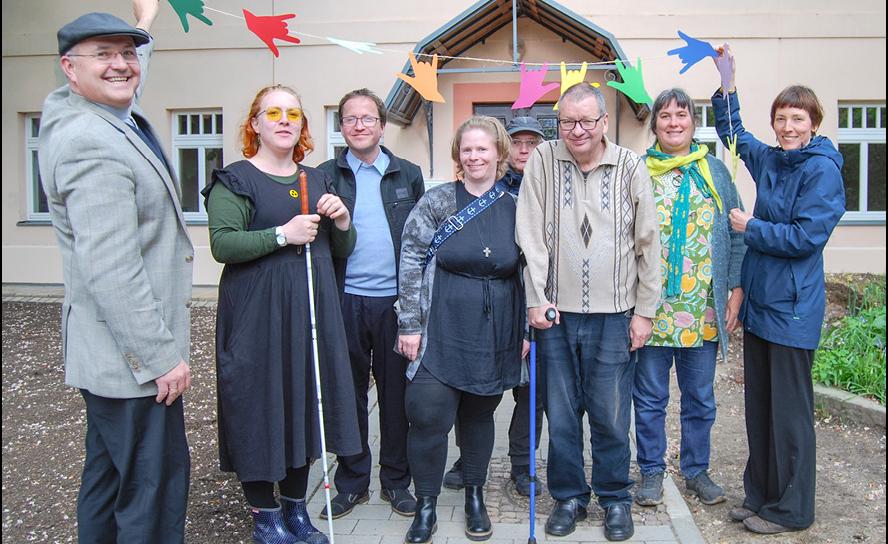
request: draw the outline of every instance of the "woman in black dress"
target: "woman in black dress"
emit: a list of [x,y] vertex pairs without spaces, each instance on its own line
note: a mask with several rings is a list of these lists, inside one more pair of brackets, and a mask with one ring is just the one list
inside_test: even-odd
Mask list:
[[[356,236],[346,207],[330,188],[330,180],[321,171],[298,164],[313,146],[297,93],[290,88],[277,85],[258,91],[242,129],[243,153],[246,158],[213,172],[212,182],[203,190],[209,221],[211,251],[216,260],[226,264],[220,279],[216,340],[219,442],[221,470],[237,473],[254,516],[254,542],[326,544],[327,538],[312,525],[304,507],[310,463],[321,455],[311,338],[304,243],[311,242],[326,439],[329,450],[343,456],[360,453],[354,391],[331,256],[347,256],[352,250]],[[301,194],[297,177],[302,170],[307,173],[308,195]],[[300,215],[301,201],[308,197],[310,214]],[[274,497],[274,482],[279,484],[283,510]]]
[[[410,360],[405,403],[410,427],[408,438],[408,457],[417,495],[417,510],[405,542],[428,543],[436,527],[436,502],[441,488],[447,453],[447,436],[455,421],[459,421],[465,488],[466,535],[473,540],[486,540],[492,533],[482,493],[494,442],[494,412],[505,391],[519,384],[520,361],[527,346],[524,337],[524,301],[519,266],[519,250],[515,242],[515,198],[494,184],[505,172],[510,140],[501,124],[494,118],[476,116],[461,124],[451,146],[459,180],[430,189],[415,206],[408,219],[403,236],[399,283],[399,351]],[[426,258],[435,233],[445,222],[453,226],[453,234]]]

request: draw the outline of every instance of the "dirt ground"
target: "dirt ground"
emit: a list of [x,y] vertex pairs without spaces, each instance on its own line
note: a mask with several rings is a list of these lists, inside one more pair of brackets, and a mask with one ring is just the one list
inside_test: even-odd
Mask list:
[[[64,386],[59,342],[60,304],[2,303],[2,541],[11,543],[30,542],[76,542],[76,498],[82,464],[85,411],[79,393]],[[884,429],[863,427],[818,413],[817,427],[818,449],[817,522],[807,531],[772,537],[755,537],[727,518],[728,509],[742,500],[742,474],[746,453],[739,341],[735,338],[728,363],[719,365],[716,383],[719,411],[713,432],[712,477],[724,486],[730,498],[726,504],[707,507],[689,499],[691,510],[707,542],[830,543],[885,542],[886,441]],[[186,422],[192,457],[192,476],[186,540],[198,543],[241,543],[249,540],[249,519],[237,480],[218,471],[216,440],[213,346],[214,308],[193,308],[192,358],[193,388],[186,398]],[[677,403],[670,404],[670,437],[678,437]],[[674,471],[678,471],[677,440],[671,440],[667,454]],[[679,489],[683,489],[681,478],[674,474]]]

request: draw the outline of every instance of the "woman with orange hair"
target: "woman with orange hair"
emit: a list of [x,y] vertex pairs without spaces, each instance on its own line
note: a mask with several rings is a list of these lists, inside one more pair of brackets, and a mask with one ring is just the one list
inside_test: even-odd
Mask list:
[[[331,188],[331,180],[321,171],[298,164],[313,145],[298,95],[291,88],[275,85],[258,91],[242,129],[244,159],[215,172],[204,192],[209,222],[211,254],[224,265],[219,287],[216,340],[219,442],[221,470],[237,473],[254,516],[253,542],[324,544],[328,539],[311,524],[304,503],[310,464],[321,455],[313,365],[304,244],[310,242],[314,280],[327,449],[342,456],[361,452],[349,358],[331,256],[348,256],[357,238],[347,208]],[[307,175],[308,194],[302,193],[297,179],[303,170]],[[302,200],[307,198],[311,214],[300,214]],[[283,509],[274,496],[274,482],[278,483]]]

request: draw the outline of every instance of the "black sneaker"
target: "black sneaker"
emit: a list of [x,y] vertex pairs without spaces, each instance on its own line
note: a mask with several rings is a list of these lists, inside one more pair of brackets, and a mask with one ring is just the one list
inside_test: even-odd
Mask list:
[[461,459],[457,459],[450,470],[445,475],[443,481],[443,486],[449,489],[459,490],[463,488],[464,484]]
[[413,517],[416,509],[416,500],[408,489],[387,489],[383,488],[381,492],[381,497],[385,502],[389,502],[393,511],[400,515],[408,517]]
[[[333,519],[338,519],[352,512],[356,505],[365,503],[369,501],[369,491],[366,490],[362,493],[340,493],[331,500],[332,515]],[[328,519],[327,509],[326,505],[320,514],[320,519]]]
[[664,472],[659,472],[654,474],[646,475],[642,474],[642,481],[636,493],[635,498],[636,503],[642,506],[655,506],[661,504],[663,500],[663,486]]
[[[529,466],[513,466],[511,472],[510,478],[514,482],[516,491],[520,495],[528,497],[530,496],[531,478],[529,471]],[[535,487],[535,495],[538,496],[542,493],[541,487],[539,481],[537,481]]]
[[698,474],[693,478],[685,480],[687,492],[696,495],[703,504],[710,505],[717,504],[725,501],[726,497],[723,489],[712,481],[708,475],[708,472],[704,470]]

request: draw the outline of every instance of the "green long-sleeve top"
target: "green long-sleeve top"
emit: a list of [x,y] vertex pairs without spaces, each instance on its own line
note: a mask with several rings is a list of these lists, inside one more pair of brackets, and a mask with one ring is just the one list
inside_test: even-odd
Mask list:
[[[276,241],[275,228],[252,231],[248,229],[253,210],[253,204],[247,197],[235,194],[222,183],[216,183],[211,190],[207,202],[208,223],[210,235],[210,247],[214,259],[221,263],[236,263],[247,262],[267,255],[281,248]],[[353,223],[346,232],[336,228],[334,224],[331,230],[331,252],[334,257],[347,257],[352,251],[355,245],[357,235]],[[289,176],[275,176],[266,174],[270,178],[281,184],[292,184],[297,178],[296,174]]]

